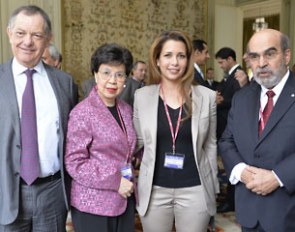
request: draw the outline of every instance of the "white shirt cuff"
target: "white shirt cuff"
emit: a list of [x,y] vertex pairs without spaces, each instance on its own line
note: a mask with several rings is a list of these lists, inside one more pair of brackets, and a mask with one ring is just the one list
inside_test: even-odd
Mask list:
[[274,171],[272,171],[272,172],[276,178],[280,185],[280,187],[284,187],[284,185]]
[[232,185],[236,185],[237,183],[241,181],[241,174],[245,167],[246,169],[247,165],[245,163],[241,162],[242,163],[237,164],[232,170],[229,180]]

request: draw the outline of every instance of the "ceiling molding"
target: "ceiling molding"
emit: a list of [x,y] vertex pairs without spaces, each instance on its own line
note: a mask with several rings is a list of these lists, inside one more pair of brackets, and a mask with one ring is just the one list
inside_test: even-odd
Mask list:
[[236,0],[236,6],[239,7],[251,4],[254,4],[269,1],[267,0]]
[[280,14],[281,10],[282,4],[280,0],[268,0],[267,2],[265,1],[260,2],[255,4],[247,5],[246,5],[240,8],[243,10],[244,18],[252,18],[271,15],[278,14]]

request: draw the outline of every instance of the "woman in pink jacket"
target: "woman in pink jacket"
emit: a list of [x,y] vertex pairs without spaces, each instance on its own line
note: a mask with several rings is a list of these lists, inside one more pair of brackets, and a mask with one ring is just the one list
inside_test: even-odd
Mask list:
[[115,98],[120,94],[124,87],[125,80],[131,69],[133,60],[130,51],[116,44],[107,44],[98,48],[92,56],[91,63],[91,69],[96,81],[96,85],[92,90],[87,98],[78,104],[71,112],[68,127],[65,164],[68,172],[72,178],[71,197],[71,211],[75,232],[90,232],[94,231],[107,232],[129,232],[134,231],[134,198],[133,193],[134,189],[131,163],[136,141],[136,137],[134,129],[132,125],[132,109],[128,104]]

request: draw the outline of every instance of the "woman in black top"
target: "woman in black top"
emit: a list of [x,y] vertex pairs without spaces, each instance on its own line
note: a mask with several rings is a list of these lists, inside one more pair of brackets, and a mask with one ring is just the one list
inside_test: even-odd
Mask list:
[[137,208],[140,215],[144,231],[149,232],[170,232],[175,222],[176,231],[190,231],[195,232],[206,231],[210,216],[215,214],[216,210],[215,201],[215,195],[219,190],[217,177],[216,146],[216,114],[215,93],[207,88],[193,85],[193,65],[192,56],[193,52],[190,39],[187,35],[179,31],[167,31],[160,34],[155,40],[150,50],[149,61],[149,76],[147,85],[136,92],[134,104],[134,124],[137,134],[138,148],[145,147],[139,174],[139,204]]

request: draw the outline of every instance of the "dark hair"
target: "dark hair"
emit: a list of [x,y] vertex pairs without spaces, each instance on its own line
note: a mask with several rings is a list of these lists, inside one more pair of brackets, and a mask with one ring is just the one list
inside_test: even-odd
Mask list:
[[41,15],[44,20],[44,31],[46,35],[47,35],[51,34],[52,30],[51,26],[51,22],[49,18],[49,17],[45,11],[37,6],[33,5],[28,5],[26,6],[22,6],[18,8],[14,11],[10,17],[8,24],[8,26],[11,30],[14,26],[14,23],[16,18],[18,15],[18,14],[22,13],[28,16],[36,15],[37,14]]
[[133,58],[131,52],[126,48],[122,47],[119,45],[115,43],[110,43],[112,44],[105,44],[97,48],[93,54],[91,58],[91,70],[92,74],[97,73],[101,64],[124,65],[126,70],[126,75],[128,76],[132,68],[133,60]]
[[222,47],[224,48],[221,48],[215,55],[216,60],[217,58],[226,59],[229,57],[232,57],[235,62],[236,60],[236,55],[235,51],[231,48],[227,47]]
[[192,41],[193,49],[194,51],[197,50],[200,52],[201,52],[205,49],[205,45],[207,45],[207,44],[204,40],[200,39],[196,39]]
[[206,69],[206,73],[209,71],[213,71],[215,70],[211,67],[210,67]]
[[137,68],[138,64],[145,64],[147,63],[141,60],[137,60],[133,65],[133,70]]

